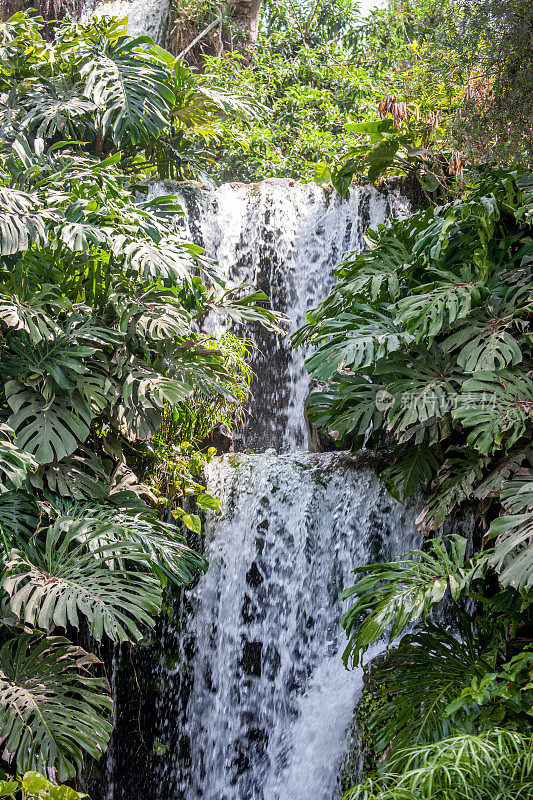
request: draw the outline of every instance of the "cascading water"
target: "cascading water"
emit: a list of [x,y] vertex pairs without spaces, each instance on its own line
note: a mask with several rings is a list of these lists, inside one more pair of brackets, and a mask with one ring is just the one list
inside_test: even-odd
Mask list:
[[[410,543],[414,528],[411,513],[388,497],[363,459],[343,454],[309,454],[280,456],[271,451],[255,456],[227,456],[211,467],[208,477],[209,489],[222,499],[223,520],[210,519],[207,534],[210,569],[194,593],[189,636],[194,643],[192,682],[181,748],[172,765],[176,797],[193,800],[333,800],[356,698],[361,688],[361,671],[345,672],[341,659],[343,636],[339,625],[342,589],[349,583],[352,566],[400,554]],[[188,759],[182,759],[186,744]]]
[[[342,665],[341,592],[354,566],[397,555],[414,544],[413,514],[388,497],[363,455],[297,452],[308,448],[303,406],[309,387],[302,354],[292,349],[288,340],[255,330],[253,334],[259,353],[254,366],[259,376],[254,386],[253,424],[241,445],[267,451],[257,455],[231,455],[215,460],[208,470],[208,489],[222,500],[222,517],[208,519],[206,549],[211,568],[190,596],[189,625],[180,645],[188,656],[188,703],[179,723],[168,695],[159,710],[161,740],[173,750],[161,771],[159,799],[196,800],[335,800],[338,774],[361,680],[361,671],[347,673]],[[333,283],[333,269],[347,251],[364,247],[364,231],[408,210],[407,201],[397,192],[382,193],[370,187],[353,188],[345,200],[312,184],[304,185],[284,180],[271,180],[255,185],[226,185],[214,190],[199,188],[178,189],[185,209],[186,232],[216,258],[229,284],[247,283],[265,289],[275,307],[287,313],[293,330],[303,322],[306,310],[322,300]],[[167,671],[178,707],[183,708],[183,660],[177,670]],[[156,185],[153,195],[177,187]],[[278,456],[272,446],[287,454]]]
[[[176,192],[186,212],[183,222],[185,235],[203,246],[217,261],[229,285],[247,284],[265,291],[275,309],[285,313],[290,320],[289,334],[303,324],[307,311],[324,299],[334,282],[333,271],[346,253],[365,247],[364,233],[393,217],[404,215],[409,211],[409,201],[396,190],[380,191],[372,187],[352,187],[345,198],[311,183],[303,184],[285,179],[271,179],[255,184],[226,184],[211,190],[196,186],[185,188],[171,182],[153,184],[151,196]],[[250,409],[251,417],[238,447],[261,451],[271,447],[283,452],[309,449],[304,407],[310,384],[304,365],[304,353],[291,347],[289,337],[281,337],[266,333],[258,326],[247,330],[259,350],[253,364],[257,377],[253,385],[254,399]]]
[[[361,671],[345,672],[342,662],[341,591],[350,581],[352,567],[401,554],[416,542],[413,513],[390,498],[378,482],[370,453],[309,453],[303,406],[309,387],[301,353],[293,351],[287,339],[251,329],[258,350],[251,423],[234,449],[255,449],[256,455],[240,452],[214,459],[207,474],[208,490],[222,500],[222,516],[208,518],[204,543],[211,568],[194,589],[183,592],[172,619],[162,627],[159,644],[162,655],[155,674],[161,689],[153,704],[149,734],[161,755],[142,774],[142,800],[335,800],[339,796],[338,778],[361,681]],[[152,185],[152,195],[178,193],[184,207],[183,230],[215,257],[230,284],[247,283],[266,290],[274,307],[287,313],[293,330],[303,322],[305,311],[322,300],[333,283],[333,269],[347,251],[364,247],[364,231],[408,211],[409,203],[397,192],[355,186],[344,199],[316,186],[271,179],[255,185],[231,184],[215,189],[166,182]],[[113,751],[112,766],[121,775],[131,770],[130,750],[127,743]],[[131,796],[123,780],[114,780],[115,791],[106,794],[105,800],[117,800]]]
[[128,33],[132,36],[148,35],[158,44],[164,46],[169,24],[170,0],[84,0],[80,17],[80,22],[87,22],[91,17],[114,16],[120,19],[127,18],[127,25]]

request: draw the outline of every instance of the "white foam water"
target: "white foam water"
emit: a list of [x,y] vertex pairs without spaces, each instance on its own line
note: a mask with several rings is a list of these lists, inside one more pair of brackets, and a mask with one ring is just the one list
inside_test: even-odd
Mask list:
[[334,800],[338,788],[338,776],[356,700],[362,686],[361,670],[345,671],[341,658],[344,635],[339,624],[342,608],[340,596],[354,566],[403,553],[414,541],[413,514],[390,498],[378,483],[375,473],[350,454],[314,454],[281,456],[269,452],[259,455],[228,456],[214,461],[209,470],[208,489],[222,499],[223,519],[210,518],[207,534],[210,569],[193,594],[190,626],[187,635],[194,654],[191,665],[192,687],[187,707],[182,744],[171,767],[175,797],[194,800]]
[[272,307],[289,317],[288,337],[268,335],[258,327],[250,330],[258,350],[254,365],[257,376],[253,386],[254,400],[250,407],[251,417],[241,445],[259,452],[273,446],[278,452],[306,451],[310,448],[304,409],[311,382],[304,368],[305,352],[290,347],[289,335],[304,323],[306,312],[324,299],[334,284],[334,269],[348,252],[362,250],[366,245],[364,233],[395,217],[407,215],[410,207],[409,201],[396,190],[381,191],[370,186],[353,186],[345,198],[313,183],[305,184],[286,179],[269,179],[256,184],[225,184],[213,190],[197,186],[185,187],[167,182],[153,184],[150,196],[176,192],[186,212],[183,222],[185,236],[202,245],[218,262],[220,270],[230,285],[246,284],[263,289],[269,297]]
[[129,34],[134,37],[148,35],[158,44],[164,46],[168,30],[170,6],[170,0],[85,0],[80,17],[80,22],[85,23],[94,17],[99,18],[103,16],[114,16],[120,19],[127,18],[127,29]]

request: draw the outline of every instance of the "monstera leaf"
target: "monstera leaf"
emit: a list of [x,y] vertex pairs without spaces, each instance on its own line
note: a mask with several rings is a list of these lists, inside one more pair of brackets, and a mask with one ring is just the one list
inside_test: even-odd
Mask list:
[[368,311],[366,320],[357,313],[357,304],[352,304],[353,311],[343,313],[333,320],[326,321],[321,327],[321,336],[325,341],[306,362],[306,369],[319,380],[329,380],[337,370],[354,371],[367,367],[401,348],[412,340],[411,335],[395,327],[389,318],[362,306],[362,311]]
[[39,523],[39,510],[35,496],[20,490],[9,490],[0,494],[0,533],[4,551],[4,555],[8,555],[11,548],[15,546],[24,549],[34,535]]
[[483,283],[475,282],[468,284],[462,283],[450,281],[419,287],[418,295],[410,295],[398,301],[397,305],[398,311],[396,319],[396,324],[414,335],[418,342],[427,339],[431,341],[444,329],[459,319],[467,317],[473,307],[481,304],[483,296]]
[[55,495],[74,498],[78,500],[90,498],[94,500],[104,500],[108,498],[110,493],[111,471],[111,462],[98,458],[87,446],[81,446],[73,455],[57,462],[40,466],[35,473],[30,476],[30,484],[40,490],[47,489]]
[[[139,546],[130,542],[120,541],[109,544],[106,537],[106,524],[100,524],[88,536],[83,522],[63,526],[59,520],[47,530],[44,553],[36,546],[12,551],[8,562],[3,587],[10,597],[10,609],[17,616],[32,626],[48,630],[57,626],[66,629],[68,625],[79,628],[81,616],[86,619],[91,634],[100,642],[104,633],[114,641],[140,640],[143,634],[137,625],[152,626],[161,606],[161,592],[158,581],[150,574],[117,567],[117,560],[146,563],[147,559]],[[92,542],[95,546],[92,552],[88,547]]]
[[0,650],[0,724],[3,746],[8,753],[15,753],[16,769],[19,774],[33,769],[44,773],[51,767],[60,781],[71,779],[82,766],[84,752],[98,760],[105,750],[113,728],[104,716],[112,707],[104,679],[91,676],[90,669],[97,659],[63,638],[18,633],[17,637],[9,639]]
[[435,476],[439,467],[440,448],[437,446],[433,448],[425,446],[409,445],[398,448],[394,455],[395,463],[381,472],[380,477],[384,482],[390,494],[396,499],[403,502],[410,496],[417,492]]
[[314,392],[310,397],[308,403],[308,411],[311,419],[317,427],[329,428],[341,440],[352,432],[359,437],[365,437],[370,429],[379,430],[385,417],[385,413],[393,399],[387,392],[384,384],[372,383],[357,374],[335,377],[330,385],[330,391]]
[[19,252],[28,250],[32,245],[44,245],[48,239],[47,225],[50,215],[43,211],[40,201],[32,194],[5,187],[0,187],[0,255],[12,255]]
[[522,352],[515,338],[503,327],[494,322],[493,324],[480,325],[467,325],[446,339],[443,345],[444,352],[452,352],[458,349],[457,363],[465,372],[471,374],[483,371],[496,371],[518,363],[522,360]]
[[20,488],[25,481],[28,473],[37,467],[37,462],[30,454],[21,449],[13,442],[14,432],[11,428],[3,423],[0,423],[0,495],[5,489],[4,483],[7,481],[15,488]]
[[119,378],[123,378],[122,391],[122,400],[118,407],[118,420],[121,432],[132,441],[149,439],[155,433],[161,422],[161,412],[166,402],[173,406],[189,398],[192,391],[192,383],[168,377],[151,368],[148,364],[125,355],[124,360],[120,362],[117,374]]
[[203,253],[202,248],[183,243],[178,237],[170,234],[157,242],[152,239],[143,239],[137,236],[132,242],[119,235],[113,243],[113,250],[117,257],[123,258],[126,268],[146,279],[163,278],[170,279],[174,282],[187,281],[191,279],[195,265],[195,255]]
[[500,582],[505,586],[511,586],[522,591],[530,590],[533,584],[533,471],[530,467],[519,470],[514,479],[504,484],[501,494],[501,501],[505,510],[510,513],[502,515],[491,524],[490,534],[495,540],[494,552],[488,559],[498,572]]
[[87,126],[89,116],[95,109],[95,105],[80,93],[76,87],[69,86],[67,82],[61,76],[55,80],[41,77],[39,82],[28,88],[24,98],[25,115],[21,121],[22,127],[26,127],[33,132],[36,137],[45,138],[53,136],[57,132],[75,134],[77,126],[82,132]]
[[155,341],[164,340],[170,340],[189,335],[191,328],[191,316],[169,291],[166,295],[164,291],[148,290],[145,295],[135,299],[119,293],[114,293],[109,300],[115,307],[119,316],[119,327],[129,337],[135,336],[143,340]]
[[[65,498],[49,497],[49,501],[58,517],[58,523],[62,525],[74,523],[78,524],[76,536],[80,542],[87,542],[97,557],[105,557],[106,551],[98,553],[98,546],[104,542],[111,547],[126,542],[130,542],[141,549],[156,573],[162,576],[163,580],[168,578],[177,584],[188,584],[197,573],[205,572],[207,565],[206,559],[187,546],[185,541],[176,525],[165,523],[158,519],[155,514],[142,500],[131,493],[123,492],[108,497],[108,502],[80,502]],[[97,538],[93,538],[93,532],[99,530]]]
[[[394,400],[387,417],[390,427],[402,434],[401,441],[406,441],[410,436],[419,433],[421,424],[428,424],[433,421],[437,422],[442,419],[448,414],[456,396],[456,385],[453,375],[447,375],[444,369],[440,374],[427,353],[427,364],[423,364],[419,354],[416,372],[412,371],[412,376],[401,380],[397,380],[392,384],[395,394]],[[399,370],[403,366],[398,359]]]
[[360,295],[368,297],[369,293],[372,302],[382,297],[393,302],[397,300],[399,296],[404,276],[411,268],[411,254],[408,248],[409,239],[401,229],[393,223],[391,231],[382,233],[379,243],[372,251],[358,254],[352,260],[348,259],[342,263],[338,274],[345,279],[339,288],[345,295]]
[[89,347],[78,343],[74,335],[62,332],[60,336],[36,343],[30,341],[29,337],[24,333],[10,341],[10,354],[4,358],[4,368],[9,375],[21,382],[29,384],[38,381],[42,381],[46,388],[43,392],[47,399],[57,387],[69,391],[75,388],[79,376],[86,372],[86,360],[95,354],[96,350],[94,346]]
[[475,451],[454,451],[450,449],[447,453],[446,459],[432,485],[432,491],[426,506],[416,521],[420,530],[425,534],[440,528],[453,509],[472,496],[474,489],[482,478],[484,469],[488,460],[482,457]]
[[33,456],[39,464],[46,464],[63,458],[70,455],[87,439],[92,415],[87,406],[79,397],[57,396],[48,402],[39,392],[24,387],[16,381],[9,381],[5,387],[6,398],[13,412],[8,421],[17,434],[17,444]]
[[449,588],[453,597],[457,597],[465,584],[476,576],[476,570],[467,568],[466,553],[467,540],[455,534],[450,539],[450,554],[441,538],[433,540],[429,552],[413,551],[393,562],[372,564],[354,569],[352,573],[360,577],[358,583],[343,592],[343,599],[356,599],[353,604],[343,616],[341,623],[349,639],[343,658],[345,663],[359,664],[364,652],[391,627],[387,637],[391,642],[408,627],[426,614],[433,604],[440,602]]
[[82,61],[80,72],[85,81],[84,93],[103,113],[101,122],[104,136],[110,136],[116,145],[132,143],[157,135],[170,124],[169,113],[175,98],[167,83],[169,75],[161,63],[143,49],[143,44],[153,45],[153,41],[145,35],[134,39],[122,35],[115,43],[108,42],[103,51],[99,46],[87,51]]
[[42,291],[34,293],[30,298],[23,300],[16,295],[0,292],[0,320],[9,328],[25,331],[32,342],[40,342],[60,333],[60,328],[56,321],[49,315],[49,306],[56,304],[59,299],[59,309],[69,307],[69,303],[66,298],[58,299],[55,291]]
[[452,411],[454,419],[461,422],[464,427],[472,429],[467,438],[467,442],[485,456],[504,447],[506,451],[524,435],[533,418],[533,380],[525,375],[517,375],[505,370],[497,374],[480,372],[474,377],[464,382],[458,399],[462,402]]

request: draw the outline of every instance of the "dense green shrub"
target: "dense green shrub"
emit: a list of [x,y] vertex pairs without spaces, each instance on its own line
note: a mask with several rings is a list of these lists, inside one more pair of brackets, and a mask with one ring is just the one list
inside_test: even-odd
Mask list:
[[[516,781],[508,791],[525,798],[530,790],[530,740],[510,737],[509,730],[527,736],[531,729],[533,651],[531,625],[533,574],[533,408],[531,308],[533,253],[532,225],[533,181],[531,175],[490,170],[462,199],[420,212],[369,235],[371,250],[348,257],[337,271],[339,281],[330,296],[307,316],[307,322],[294,339],[315,346],[307,364],[310,374],[323,387],[311,395],[308,407],[312,420],[342,444],[390,447],[390,461],[380,474],[393,496],[402,501],[424,487],[426,504],[416,522],[429,540],[424,548],[389,563],[357,567],[357,583],[343,594],[351,603],[342,620],[349,641],[344,656],[346,664],[359,664],[369,646],[382,637],[396,646],[372,673],[377,704],[368,721],[375,747],[386,759],[385,778],[356,787],[350,797],[372,798],[423,797],[425,781],[448,764],[452,783],[435,784],[435,797],[491,797],[500,784],[497,759],[477,772],[476,762],[451,765],[467,751],[489,756],[493,740],[520,749]],[[440,537],[440,526],[466,504],[474,510],[483,543],[472,552],[463,536]],[[446,625],[431,613],[445,603],[448,610]],[[458,784],[464,771],[468,787],[462,795]]]
[[[218,508],[197,477],[206,455],[197,451],[201,440],[219,420],[233,421],[248,394],[248,345],[234,337],[202,334],[200,322],[208,312],[238,323],[251,319],[277,330],[276,316],[258,304],[267,298],[262,293],[228,289],[201,248],[182,241],[173,224],[181,210],[174,197],[147,198],[148,186],[140,178],[172,134],[176,119],[209,122],[213,104],[192,102],[193,87],[182,93],[182,66],[144,36],[133,41],[112,19],[77,27],[67,21],[57,26],[52,43],[42,39],[42,20],[19,14],[0,26],[0,505],[2,616],[0,656],[0,726],[5,760],[14,774],[36,769],[64,781],[81,769],[85,755],[100,757],[111,735],[109,690],[96,657],[74,644],[79,628],[97,640],[140,641],[160,611],[163,588],[169,579],[181,585],[206,568],[205,560],[188,546],[181,529],[159,518],[158,502],[171,496],[171,511],[198,534],[200,518],[181,506],[186,496],[200,508]],[[164,460],[169,477],[157,496],[141,482],[143,463]]]

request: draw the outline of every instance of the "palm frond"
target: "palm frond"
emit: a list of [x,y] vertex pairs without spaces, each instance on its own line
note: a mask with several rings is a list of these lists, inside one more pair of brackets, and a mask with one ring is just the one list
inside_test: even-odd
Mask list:
[[390,652],[378,666],[373,676],[376,686],[376,697],[384,700],[369,717],[369,726],[373,732],[376,749],[380,751],[388,750],[388,759],[394,761],[401,757],[401,751],[406,747],[437,741],[451,735],[458,724],[458,720],[452,720],[445,713],[448,706],[476,676],[481,676],[491,669],[491,661],[486,661],[481,647],[471,627],[466,625],[458,637],[441,626],[426,623],[424,630],[404,637],[397,649]]

